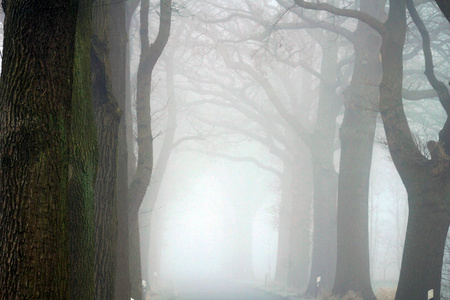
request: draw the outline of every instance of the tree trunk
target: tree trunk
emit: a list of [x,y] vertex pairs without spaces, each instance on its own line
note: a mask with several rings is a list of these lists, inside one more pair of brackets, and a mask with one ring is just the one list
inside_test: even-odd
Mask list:
[[[385,33],[381,50],[383,61],[383,78],[380,88],[380,108],[390,152],[395,165],[408,193],[409,215],[399,282],[397,288],[396,299],[417,299],[426,297],[430,289],[434,290],[434,299],[440,299],[440,285],[443,255],[446,235],[450,221],[448,209],[449,170],[448,153],[445,149],[449,142],[445,133],[448,128],[448,119],[441,131],[439,143],[430,140],[427,145],[430,152],[431,159],[426,158],[417,146],[413,138],[404,112],[401,95],[403,76],[403,63],[402,59],[406,30],[406,24],[405,1],[397,1],[391,5]],[[441,102],[448,113],[448,102],[443,102],[440,94]]]
[[[345,92],[345,109],[343,123],[340,130],[341,152],[338,187],[337,238],[337,254],[336,277],[332,293],[343,296],[351,290],[360,294],[365,299],[375,299],[370,280],[370,270],[368,224],[369,182],[379,94],[379,86],[381,79],[381,66],[379,58],[380,40],[379,35],[371,28],[363,22],[359,22],[354,35],[355,61],[351,83]],[[378,2],[361,1],[361,10],[376,15]]]
[[115,278],[115,298],[119,300],[122,299],[129,299],[131,291],[128,248],[128,201],[127,197],[128,185],[128,149],[126,133],[128,120],[127,121],[126,106],[127,95],[126,82],[128,74],[127,61],[127,54],[128,40],[126,26],[126,19],[127,15],[125,2],[120,2],[110,6],[109,11],[109,21],[110,60],[114,62],[111,66],[111,72],[112,90],[120,108],[122,115],[119,126],[118,140],[117,183],[117,226],[118,230],[117,234],[117,262]]
[[[338,212],[337,217],[337,255],[336,276],[333,291],[334,294],[343,296],[352,290],[362,295],[364,299],[375,299],[371,286],[370,279],[369,252],[368,225],[368,186],[370,170],[373,141],[373,134],[367,133],[357,138],[344,137],[341,130],[341,158],[339,178]],[[354,124],[352,128],[358,128]],[[375,120],[372,121],[374,126]]]
[[108,18],[109,0],[98,0],[94,6],[93,33],[91,55],[91,60],[93,84],[93,97],[99,148],[99,159],[95,191],[95,252],[95,299],[114,299],[114,283],[116,263],[117,223],[117,212],[116,207],[117,197],[116,193],[117,175],[117,158],[118,136],[120,117],[120,110],[114,97],[111,84],[111,71],[109,57]]
[[136,108],[138,135],[137,139],[138,147],[138,158],[136,171],[132,181],[128,190],[129,216],[129,238],[131,290],[131,297],[137,300],[142,298],[139,233],[139,218],[138,214],[149,184],[153,167],[153,140],[152,131],[150,98],[152,79],[152,72],[168,40],[170,32],[171,12],[171,0],[160,1],[160,26],[158,34],[153,44],[149,44],[148,27],[149,0],[142,0],[141,5],[140,19],[141,21],[140,33],[141,43],[141,55],[138,69],[137,82]]
[[[417,186],[422,186],[422,188],[412,187],[408,189],[410,203],[424,203],[420,205],[410,205],[409,215],[399,282],[396,295],[396,299],[427,299],[427,294],[429,290],[434,289],[434,299],[440,299],[441,272],[444,254],[445,242],[450,221],[444,203],[446,202],[443,194],[445,185],[440,179],[436,179],[433,185],[425,181],[417,182]],[[412,189],[416,191],[411,193]]]
[[[151,227],[153,217],[155,213],[155,207],[164,177],[174,145],[174,141],[177,124],[176,120],[177,116],[177,106],[174,85],[174,78],[173,49],[167,56],[165,60],[166,68],[166,76],[168,117],[166,129],[163,142],[158,159],[155,166],[152,177],[152,181],[150,185],[149,196],[148,201],[145,202],[141,208],[141,212],[143,212],[141,219],[143,219],[146,227],[145,230],[141,230],[141,254],[142,252],[143,280],[150,284],[150,278],[153,278],[154,271],[159,274],[159,268],[152,270],[149,269],[149,252],[151,247],[150,243],[151,239],[151,235],[153,231]],[[157,233],[161,238],[161,233]],[[159,237],[155,240],[158,241]]]
[[68,162],[70,131],[76,22],[79,1],[47,1],[44,7],[41,1],[18,1],[3,1],[3,8],[6,14],[2,66],[2,75],[0,81],[0,170],[0,252],[0,299],[69,299],[69,243],[68,204],[67,200],[69,171]]
[[[320,291],[330,291],[333,285],[336,267],[336,217],[337,175],[336,170],[324,168],[323,165],[314,165],[314,186],[318,186],[314,194],[314,220],[313,243],[312,259],[310,276],[306,293],[307,296],[315,296]],[[320,277],[319,287],[317,284],[318,277]]]
[[73,173],[69,180],[68,194],[70,231],[70,299],[94,299],[94,294],[94,247],[94,188],[98,159],[97,136],[95,125],[92,98],[92,86],[90,64],[90,48],[92,33],[92,0],[86,0],[80,1],[76,39],[72,107],[73,113],[71,129],[69,170]]
[[[336,96],[336,92],[333,84],[336,80],[337,48],[334,46],[335,40],[334,34],[326,39],[326,43],[322,47],[322,62],[321,73],[327,80],[321,80],[317,118],[312,147],[311,151],[313,164],[314,195],[313,204],[313,221],[312,256],[310,276],[306,292],[306,296],[317,296],[318,288],[322,291],[330,291],[334,282],[336,262],[336,226],[337,204],[337,175],[334,165],[334,157],[336,122],[336,118],[339,111],[340,104]],[[319,287],[317,284],[317,278],[321,276]]]

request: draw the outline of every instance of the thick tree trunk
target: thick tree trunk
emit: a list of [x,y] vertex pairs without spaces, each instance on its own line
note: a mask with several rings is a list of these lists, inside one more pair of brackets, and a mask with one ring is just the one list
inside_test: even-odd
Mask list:
[[[434,289],[434,299],[440,299],[440,283],[442,262],[446,235],[450,221],[448,210],[449,178],[449,164],[446,149],[449,141],[445,133],[448,132],[448,119],[441,132],[439,143],[431,141],[427,144],[430,152],[431,159],[425,157],[417,146],[411,134],[403,107],[401,95],[403,76],[403,63],[402,59],[406,30],[406,24],[405,1],[395,1],[391,5],[381,50],[383,61],[383,78],[380,88],[380,110],[385,128],[389,149],[394,163],[400,175],[408,193],[409,215],[399,282],[397,289],[396,299],[419,299],[427,297],[429,289]],[[440,95],[441,102],[448,113],[448,92],[447,99],[441,98],[446,95]]]
[[[337,204],[337,175],[334,165],[334,157],[336,122],[336,118],[341,105],[336,96],[336,92],[333,84],[336,80],[337,49],[334,45],[335,40],[334,35],[328,37],[325,44],[322,48],[322,62],[321,73],[327,80],[321,80],[317,118],[312,147],[311,151],[313,164],[314,195],[313,202],[313,221],[312,256],[310,276],[306,292],[306,296],[317,296],[319,291],[330,291],[334,282],[336,262],[336,226]],[[320,282],[317,286],[317,280],[320,276]]]
[[[337,214],[336,210],[337,182],[337,174],[335,170],[324,168],[323,165],[314,165],[314,186],[318,186],[314,194],[314,221],[313,242],[312,261],[309,281],[306,293],[307,296],[316,296],[319,291],[330,291],[333,285],[336,267],[336,224]],[[317,286],[317,280],[320,276],[320,282]]]
[[[363,22],[359,22],[354,37],[355,61],[351,83],[345,93],[345,109],[343,123],[340,130],[341,148],[341,154],[338,185],[337,242],[337,257],[336,274],[333,293],[342,296],[351,290],[361,294],[364,299],[375,299],[370,280],[369,237],[368,222],[369,182],[379,94],[379,86],[381,79],[381,66],[379,58],[380,38],[376,32]],[[361,10],[376,15],[379,2],[371,0],[361,2]]]
[[[442,182],[430,188],[420,189],[423,193],[409,193],[409,203],[424,203],[420,205],[410,205],[409,215],[399,282],[396,295],[396,299],[427,299],[428,291],[433,289],[434,293],[434,299],[440,299],[441,273],[444,254],[445,242],[450,221],[444,203],[443,188],[446,184]],[[424,185],[424,182],[417,182],[417,185]],[[407,190],[418,190],[414,187]],[[440,192],[440,196],[436,194]]]
[[95,191],[95,295],[95,299],[114,299],[114,284],[117,250],[117,212],[116,208],[117,196],[116,192],[117,176],[117,158],[118,136],[120,117],[120,110],[114,97],[111,84],[111,73],[109,57],[108,18],[109,0],[97,0],[94,6],[93,33],[91,55],[91,60],[93,84],[93,97],[99,148],[99,159]]
[[73,113],[71,129],[69,170],[71,170],[72,175],[69,180],[68,201],[69,205],[70,239],[70,299],[94,299],[94,293],[94,243],[94,188],[98,159],[97,139],[92,99],[92,86],[90,64],[90,50],[92,31],[92,0],[81,0],[80,4],[78,18],[76,39],[72,107]]
[[[371,286],[370,279],[369,252],[368,223],[368,189],[374,132],[363,134],[358,138],[352,137],[344,137],[341,130],[341,158],[339,178],[338,212],[337,217],[337,255],[336,276],[333,291],[334,294],[343,296],[352,290],[362,295],[364,299],[375,299]],[[375,118],[372,121],[375,126]],[[354,124],[352,128],[358,128]]]
[[3,8],[6,13],[5,23],[4,46],[2,56],[2,74],[0,84],[0,196],[0,299],[69,299],[69,234],[67,193],[69,172],[68,163],[68,150],[70,131],[76,22],[79,1],[47,1],[44,7],[40,1],[3,1]]
[[117,262],[115,278],[115,298],[119,300],[122,299],[129,299],[131,291],[128,248],[128,201],[127,197],[128,185],[128,149],[126,133],[128,120],[127,121],[126,104],[127,97],[126,82],[128,74],[127,59],[127,54],[128,40],[126,28],[126,19],[127,15],[125,2],[120,2],[110,6],[109,11],[109,21],[110,60],[114,62],[111,66],[111,72],[112,90],[122,113],[119,128],[118,144],[117,179],[117,226],[118,230],[117,243]]

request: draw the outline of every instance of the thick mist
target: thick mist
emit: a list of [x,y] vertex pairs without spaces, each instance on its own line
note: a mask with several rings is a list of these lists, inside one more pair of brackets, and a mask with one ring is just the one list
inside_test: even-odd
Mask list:
[[49,1],[45,5],[19,0],[2,3],[1,23],[0,140],[0,252],[0,299],[21,299],[219,299],[450,299],[450,239],[447,233],[450,223],[450,47],[450,13],[442,0],[424,1],[402,0],[391,1],[215,0],[139,0]]

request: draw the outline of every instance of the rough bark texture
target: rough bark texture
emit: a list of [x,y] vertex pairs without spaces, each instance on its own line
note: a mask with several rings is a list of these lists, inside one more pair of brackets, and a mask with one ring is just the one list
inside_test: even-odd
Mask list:
[[90,64],[90,48],[92,32],[92,0],[82,0],[80,3],[77,26],[73,86],[72,115],[70,147],[68,201],[69,205],[70,239],[70,299],[94,299],[94,187],[98,157],[97,140],[92,99],[92,90]]
[[[306,296],[317,296],[319,291],[330,291],[334,282],[336,262],[336,226],[337,204],[337,175],[334,165],[334,151],[336,124],[336,119],[340,105],[334,87],[331,83],[336,82],[337,49],[334,45],[334,37],[330,36],[322,47],[322,62],[321,73],[325,80],[321,80],[317,118],[312,147],[311,151],[313,164],[314,195],[313,204],[313,242],[311,268],[309,280],[306,292]],[[321,279],[318,287],[317,279],[320,275]]]
[[[446,238],[449,224],[449,217],[445,205],[445,192],[444,188],[447,184],[441,178],[437,178],[430,174],[432,172],[431,168],[427,170],[415,170],[425,172],[427,179],[417,176],[416,187],[407,189],[412,190],[416,191],[408,194],[408,201],[414,203],[410,206],[400,277],[396,295],[396,299],[426,299],[428,291],[434,289],[434,299],[440,299],[441,272]],[[426,199],[422,196],[426,194]],[[418,205],[419,201],[423,203]],[[432,182],[429,181],[431,176]]]
[[19,1],[3,2],[3,8],[6,13],[0,94],[0,188],[1,199],[0,208],[0,299],[69,299],[69,246],[67,188],[68,190],[68,151],[72,95],[72,85],[76,23],[78,6],[78,1]]
[[109,0],[99,0],[94,3],[93,33],[91,55],[91,60],[93,84],[93,98],[99,147],[99,159],[97,177],[95,187],[95,285],[95,299],[114,299],[114,282],[116,262],[117,222],[116,204],[117,198],[116,192],[118,131],[120,119],[120,110],[113,95],[111,84],[111,72],[109,60],[108,17]]
[[138,154],[137,167],[132,181],[128,190],[129,214],[129,238],[131,290],[131,297],[138,300],[142,298],[141,275],[140,247],[139,240],[139,226],[138,213],[148,187],[152,173],[153,163],[153,141],[151,121],[150,96],[152,81],[152,72],[168,40],[170,32],[171,12],[171,0],[164,1],[160,1],[160,26],[158,34],[153,44],[149,44],[148,27],[149,1],[145,0],[141,2],[141,13],[140,11],[141,25],[140,35],[141,41],[141,55],[138,69],[137,80],[136,111],[138,134],[137,132]]
[[112,91],[122,112],[119,128],[118,144],[117,179],[117,251],[117,261],[115,279],[115,299],[129,299],[131,291],[129,263],[128,234],[128,201],[127,197],[128,185],[128,148],[126,135],[127,127],[127,113],[125,115],[127,95],[126,82],[128,74],[127,57],[128,38],[127,36],[126,19],[127,15],[126,8],[126,2],[119,2],[109,7],[109,21],[110,61],[114,62],[111,66],[111,73]]

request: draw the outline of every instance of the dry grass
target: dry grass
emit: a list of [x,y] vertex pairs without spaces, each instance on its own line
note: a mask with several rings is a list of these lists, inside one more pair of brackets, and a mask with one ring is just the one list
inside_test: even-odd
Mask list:
[[363,300],[363,298],[357,293],[353,291],[349,291],[346,295],[339,297],[340,296],[331,295],[330,293],[324,294],[317,299],[322,300]]
[[395,296],[396,290],[395,288],[379,288],[376,294],[377,300],[394,300]]

